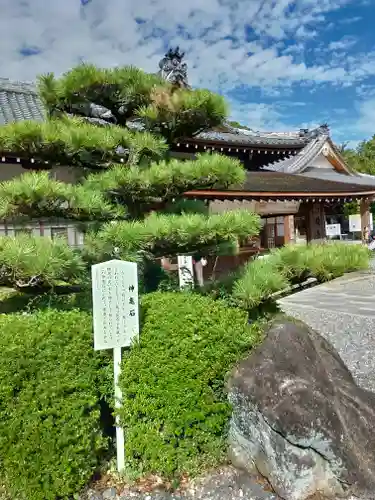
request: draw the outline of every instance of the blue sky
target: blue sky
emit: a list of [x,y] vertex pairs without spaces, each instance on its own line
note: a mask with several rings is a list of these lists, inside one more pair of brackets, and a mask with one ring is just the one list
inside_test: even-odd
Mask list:
[[375,16],[375,0],[190,0],[186,2],[171,0],[23,0],[2,0],[2,13],[0,21],[0,47],[1,77],[19,80],[34,80],[37,74],[52,71],[59,75],[82,60],[105,66],[134,64],[148,71],[156,71],[165,49],[178,44],[186,53],[190,83],[194,86],[205,87],[224,94],[230,103],[232,118],[258,130],[294,130],[328,122],[336,142],[355,141],[375,135],[375,31],[373,27]]

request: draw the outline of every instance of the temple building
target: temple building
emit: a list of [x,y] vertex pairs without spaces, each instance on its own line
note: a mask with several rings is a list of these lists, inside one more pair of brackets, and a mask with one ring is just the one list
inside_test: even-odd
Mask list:
[[[199,152],[212,151],[238,158],[245,167],[247,174],[245,184],[224,192],[196,190],[185,194],[189,197],[204,199],[208,201],[213,212],[228,210],[235,207],[253,210],[262,216],[264,222],[260,245],[266,249],[283,245],[289,242],[303,241],[308,242],[326,238],[326,219],[338,219],[345,202],[359,201],[360,206],[362,229],[370,227],[370,217],[369,206],[374,197],[375,177],[362,175],[351,170],[330,137],[329,127],[325,124],[313,130],[303,129],[293,132],[259,132],[246,128],[236,128],[227,123],[215,130],[202,132],[191,138],[182,138],[175,144],[174,155],[181,158],[192,159]],[[165,75],[170,82],[188,88],[187,67],[183,60],[184,55],[178,49],[169,51],[160,63],[160,74]],[[248,250],[243,247],[243,254]]]
[[[338,217],[345,202],[358,201],[360,205],[362,230],[370,225],[370,204],[375,197],[375,177],[362,175],[351,170],[333,142],[327,124],[312,130],[301,129],[293,132],[259,132],[243,128],[237,128],[226,123],[216,129],[202,132],[193,137],[180,138],[172,148],[173,156],[183,159],[193,159],[197,153],[211,151],[238,158],[243,164],[247,172],[245,184],[225,191],[198,190],[185,193],[186,197],[206,200],[212,213],[240,207],[257,212],[262,217],[263,225],[259,247],[267,249],[293,242],[321,240],[326,237],[326,220]],[[5,79],[0,79],[0,124],[29,119],[40,121],[44,119],[44,110],[34,85],[20,82],[15,83]],[[173,84],[188,89],[187,66],[180,51],[176,49],[168,52],[159,64],[159,74]],[[23,172],[23,160],[18,153],[4,155],[0,150],[0,180],[7,180]],[[70,181],[69,169],[51,166],[60,180]],[[44,226],[41,222],[41,227],[31,229],[38,234],[58,233],[60,225],[53,228]],[[78,244],[83,237],[71,228],[64,227],[72,244]],[[18,229],[4,220],[0,228],[0,233],[13,234]],[[106,113],[100,116],[101,109],[87,119],[106,123]],[[253,244],[247,248],[245,244],[241,250],[244,260],[253,250]],[[94,102],[90,109],[96,107]]]

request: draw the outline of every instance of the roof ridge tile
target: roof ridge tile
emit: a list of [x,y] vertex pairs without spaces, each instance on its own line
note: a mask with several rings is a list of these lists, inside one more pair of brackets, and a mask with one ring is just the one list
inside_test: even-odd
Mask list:
[[5,78],[0,77],[0,91],[10,92],[14,92],[32,94],[37,94],[37,88],[34,82],[20,81],[16,81]]

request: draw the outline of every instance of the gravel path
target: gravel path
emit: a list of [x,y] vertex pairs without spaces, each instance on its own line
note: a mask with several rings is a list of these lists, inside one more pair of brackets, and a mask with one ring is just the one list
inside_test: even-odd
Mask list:
[[218,471],[199,480],[194,484],[185,492],[177,494],[173,494],[164,492],[146,493],[141,493],[134,491],[128,491],[117,494],[114,488],[108,489],[101,493],[90,491],[80,497],[80,500],[182,500],[278,500],[278,497],[264,489],[255,478],[251,478],[248,473],[244,473],[236,470],[228,466]]
[[361,387],[375,392],[375,280],[374,263],[372,263],[372,272],[354,273],[319,286],[299,292],[293,295],[280,299],[278,303],[282,311],[291,316],[301,320],[320,333],[336,348],[343,360],[351,371],[356,381]]

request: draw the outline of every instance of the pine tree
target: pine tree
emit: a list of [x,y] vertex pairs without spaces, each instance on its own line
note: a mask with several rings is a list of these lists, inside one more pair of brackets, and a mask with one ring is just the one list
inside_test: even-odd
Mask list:
[[[29,169],[21,176],[0,184],[0,218],[27,221],[58,217],[79,223],[85,232],[85,246],[79,250],[69,248],[64,241],[26,235],[0,238],[0,282],[10,286],[53,286],[60,282],[81,283],[88,275],[88,265],[111,257],[115,254],[120,258],[135,260],[144,264],[163,256],[200,252],[206,254],[219,252],[222,246],[236,247],[237,240],[258,234],[259,218],[255,215],[241,210],[219,215],[209,215],[202,210],[202,204],[184,200],[183,193],[193,189],[224,189],[244,182],[244,170],[239,161],[219,154],[202,154],[190,162],[171,158],[170,149],[179,138],[188,137],[221,124],[228,113],[223,97],[207,91],[179,87],[161,78],[132,67],[101,69],[91,65],[80,65],[58,78],[51,74],[38,78],[38,89],[46,110],[46,120],[42,122],[24,121],[0,127],[0,148],[3,153],[15,153],[30,160]],[[74,167],[78,183],[72,185],[52,179],[48,170],[51,165]]]

